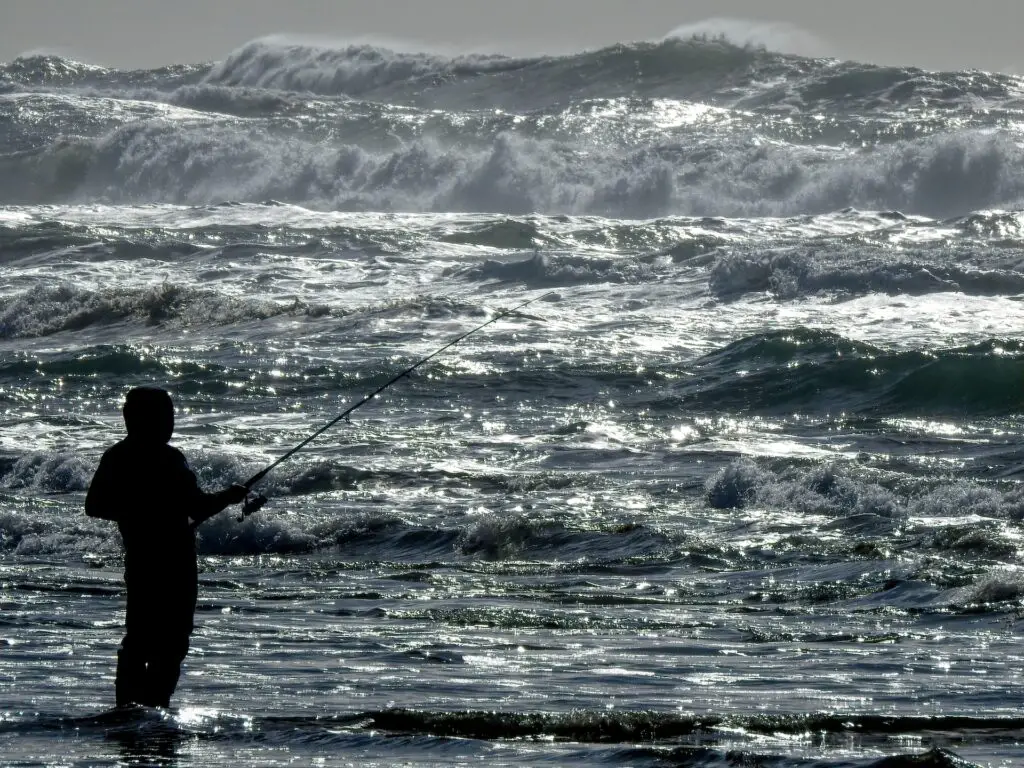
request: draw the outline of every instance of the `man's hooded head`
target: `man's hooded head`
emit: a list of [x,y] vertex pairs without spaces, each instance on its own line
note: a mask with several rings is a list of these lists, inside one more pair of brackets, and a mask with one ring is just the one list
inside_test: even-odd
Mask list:
[[145,442],[163,444],[170,440],[174,427],[174,407],[170,396],[165,390],[155,387],[136,387],[128,392],[122,411],[129,438]]

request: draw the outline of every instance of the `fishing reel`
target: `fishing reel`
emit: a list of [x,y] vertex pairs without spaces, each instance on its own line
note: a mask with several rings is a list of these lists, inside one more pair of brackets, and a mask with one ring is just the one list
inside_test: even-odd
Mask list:
[[267,497],[258,493],[248,493],[243,503],[241,511],[237,518],[237,522],[243,522],[245,519],[261,509],[268,501]]

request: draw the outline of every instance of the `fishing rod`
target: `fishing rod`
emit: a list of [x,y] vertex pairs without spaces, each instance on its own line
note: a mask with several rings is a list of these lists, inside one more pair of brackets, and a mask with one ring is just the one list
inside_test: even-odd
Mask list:
[[[555,291],[550,291],[499,313],[485,322],[459,336],[394,376],[370,394],[365,396],[246,481],[243,486],[249,491],[276,467],[300,451],[315,439],[362,406],[375,398],[403,378],[410,375],[418,368],[467,338],[495,322],[508,316],[541,299],[554,295]],[[268,501],[267,497],[261,494],[252,494],[247,496],[238,519],[240,522],[263,507]]]

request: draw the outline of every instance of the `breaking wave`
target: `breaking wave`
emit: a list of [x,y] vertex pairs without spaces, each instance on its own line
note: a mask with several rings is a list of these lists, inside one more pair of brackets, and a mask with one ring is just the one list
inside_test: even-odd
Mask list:
[[[938,73],[800,58],[718,40],[671,38],[659,42],[622,44],[580,54],[518,58],[483,53],[454,57],[430,53],[403,53],[369,45],[322,45],[271,39],[250,42],[215,65],[178,66],[145,72],[119,72],[52,57],[21,58],[0,68],[5,147],[18,149],[0,157],[0,204],[77,202],[206,204],[274,200],[339,210],[594,214],[641,219],[669,215],[783,215],[827,212],[844,208],[893,209],[946,218],[984,207],[1012,207],[1024,201],[1024,156],[1010,114],[1024,102],[1021,79],[981,73]],[[924,100],[936,115],[927,131],[904,127],[922,120],[913,110]],[[939,111],[984,103],[987,108],[946,120]],[[17,98],[59,94],[22,111]]]
[[669,215],[786,215],[828,212],[845,208],[892,209],[946,218],[983,207],[1018,207],[1024,199],[1024,151],[1012,136],[970,131],[911,140],[858,152],[733,140],[671,139],[653,146],[584,148],[575,141],[524,136],[513,129],[453,142],[439,136],[419,136],[392,148],[318,141],[227,124],[151,121],[131,124],[94,139],[62,139],[30,151],[0,157],[0,202],[8,204],[68,203],[74,202],[214,204],[226,200],[249,202],[272,200],[340,210],[493,212],[520,215],[534,212],[648,218]]

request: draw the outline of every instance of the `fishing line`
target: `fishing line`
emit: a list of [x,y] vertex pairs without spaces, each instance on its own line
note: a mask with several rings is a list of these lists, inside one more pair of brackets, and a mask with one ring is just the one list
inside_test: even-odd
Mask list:
[[[374,391],[352,405],[245,482],[244,487],[249,491],[276,467],[300,451],[315,439],[358,409],[374,399],[397,382],[442,353],[495,322],[511,315],[535,302],[553,295],[555,291],[550,291],[497,314],[492,318],[459,336],[394,376]],[[267,502],[267,498],[261,494],[252,494],[246,498],[239,521],[241,521],[261,508]]]

